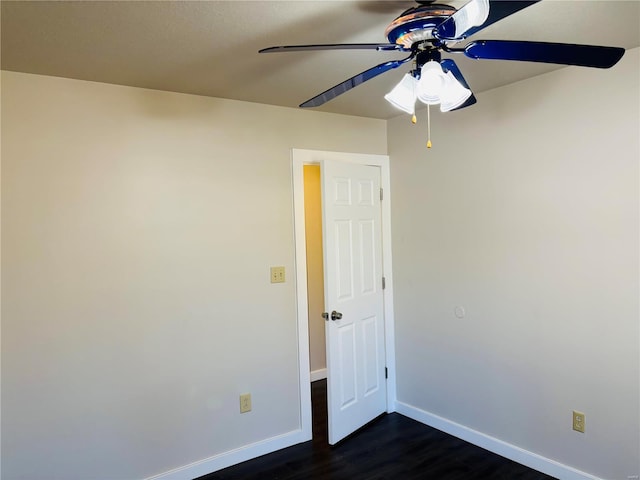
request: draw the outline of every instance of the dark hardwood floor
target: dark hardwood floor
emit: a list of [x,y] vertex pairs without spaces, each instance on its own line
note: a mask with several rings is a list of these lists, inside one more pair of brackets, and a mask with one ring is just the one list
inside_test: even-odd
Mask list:
[[401,480],[422,479],[445,480],[483,480],[552,480],[552,478],[396,413],[381,416],[334,447],[329,446],[327,440],[326,380],[312,383],[313,421],[313,440],[254,459],[201,477],[197,480],[354,480]]

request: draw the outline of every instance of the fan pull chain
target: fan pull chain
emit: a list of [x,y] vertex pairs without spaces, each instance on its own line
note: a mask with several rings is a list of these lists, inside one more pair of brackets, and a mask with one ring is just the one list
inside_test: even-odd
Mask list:
[[428,133],[428,137],[426,146],[430,149],[432,147],[431,138],[430,118],[430,106],[431,105],[427,104],[427,121]]
[[[411,119],[412,124],[414,124],[414,126],[417,122],[417,118],[415,112],[415,104],[414,106],[414,112]],[[412,83],[413,93],[412,91],[414,100],[416,97],[415,86],[415,82]],[[416,62],[414,60],[413,64],[415,68],[416,65]],[[414,74],[413,70],[412,72],[411,71],[412,75]]]

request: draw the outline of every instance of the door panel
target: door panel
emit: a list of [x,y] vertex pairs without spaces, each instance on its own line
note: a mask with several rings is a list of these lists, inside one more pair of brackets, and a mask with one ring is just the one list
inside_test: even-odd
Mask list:
[[356,402],[356,393],[357,389],[356,380],[356,371],[355,367],[356,357],[355,333],[353,324],[349,324],[338,327],[337,334],[339,346],[338,351],[339,357],[338,362],[341,374],[340,391],[340,408],[343,409],[351,405]]
[[360,263],[361,267],[360,272],[361,295],[375,294],[376,290],[375,252],[375,224],[373,220],[364,220],[359,223],[360,231]]
[[[322,170],[324,256],[325,271],[325,307],[330,316],[326,323],[328,387],[329,444],[334,444],[386,410],[386,385],[384,375],[384,313],[382,282],[381,210],[380,201],[380,167],[325,160],[321,162]],[[334,310],[342,314],[341,318],[331,321],[331,314]]]
[[364,396],[373,395],[380,387],[379,380],[379,375],[377,370],[378,360],[378,347],[379,341],[377,332],[378,330],[378,322],[376,317],[374,316],[362,320],[362,347],[365,353],[365,357],[375,360],[364,364]]
[[353,237],[351,220],[337,220],[334,222],[335,228],[335,270],[337,274],[336,282],[338,301],[345,301],[353,298],[353,270],[352,251]]

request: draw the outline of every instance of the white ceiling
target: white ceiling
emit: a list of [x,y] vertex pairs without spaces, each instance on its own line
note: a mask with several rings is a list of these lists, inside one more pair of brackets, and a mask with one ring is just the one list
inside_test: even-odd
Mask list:
[[[3,1],[1,5],[1,57],[3,69],[294,107],[332,86],[376,64],[407,55],[397,52],[349,51],[294,52],[278,54],[257,54],[258,49],[274,45],[365,42],[385,42],[384,29],[399,13],[416,3],[407,0],[381,1],[174,1]],[[640,1],[544,0],[477,33],[472,39],[531,40],[605,45],[632,48],[640,46]],[[377,118],[389,118],[399,114],[382,98],[408,69],[407,65],[372,80],[324,105],[316,110]],[[477,93],[552,70],[559,66],[519,62],[470,60],[460,54],[454,57],[471,88]],[[459,8],[467,1],[454,0],[446,3]]]

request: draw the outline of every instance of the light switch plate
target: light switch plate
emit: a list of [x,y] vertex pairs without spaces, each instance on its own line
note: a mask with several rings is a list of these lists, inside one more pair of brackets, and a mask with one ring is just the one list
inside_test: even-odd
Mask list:
[[271,283],[284,283],[285,281],[285,267],[283,266],[278,266],[274,267],[271,267],[270,271]]

